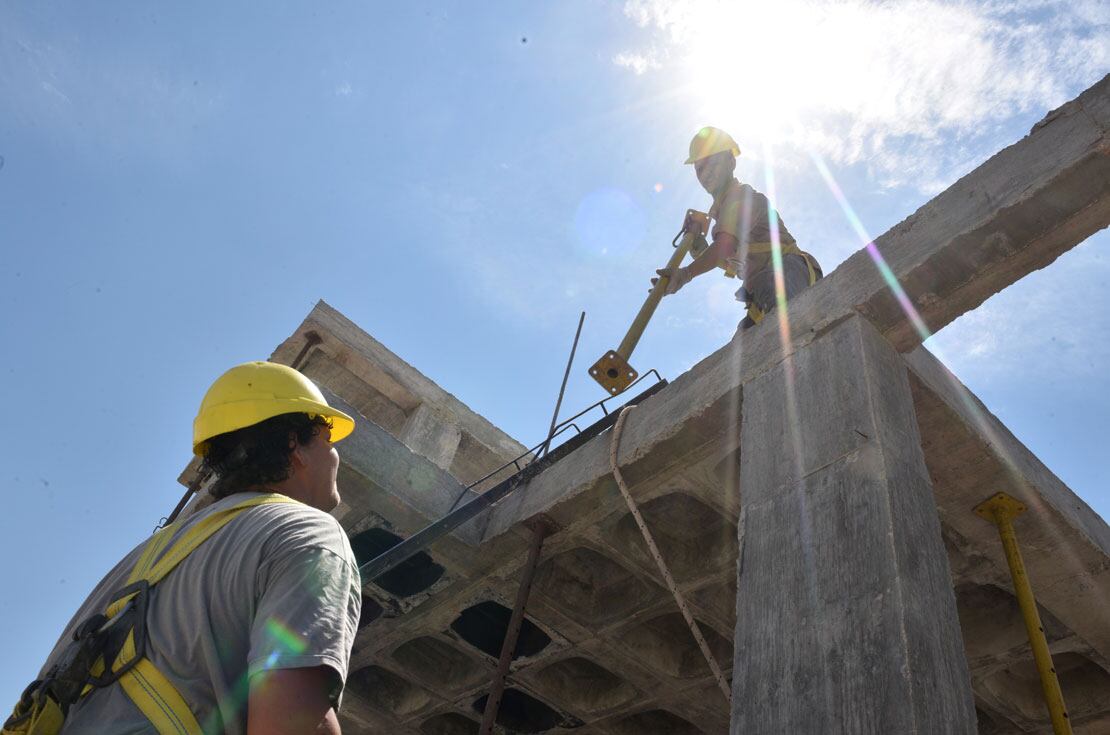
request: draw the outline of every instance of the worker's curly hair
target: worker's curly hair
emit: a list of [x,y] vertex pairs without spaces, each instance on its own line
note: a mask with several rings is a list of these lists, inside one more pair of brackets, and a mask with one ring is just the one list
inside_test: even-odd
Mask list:
[[236,493],[259,488],[286,480],[292,474],[291,456],[293,449],[292,441],[305,446],[324,427],[331,427],[327,418],[300,413],[290,413],[276,416],[248,427],[218,435],[207,441],[207,450],[202,463],[202,474],[214,473],[217,479],[208,491],[215,499],[223,498]]

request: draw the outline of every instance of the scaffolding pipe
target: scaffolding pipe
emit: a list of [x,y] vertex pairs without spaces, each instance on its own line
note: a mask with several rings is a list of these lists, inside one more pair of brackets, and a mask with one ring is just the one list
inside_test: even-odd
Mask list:
[[491,681],[491,686],[484,709],[480,735],[491,735],[504,691],[506,679],[523,622],[524,613],[544,540],[555,528],[554,523],[541,514],[529,522],[533,535],[528,557],[523,570],[521,581],[507,631],[502,646],[497,669]]
[[1072,730],[1056,671],[1054,667],[1035,599],[1021,555],[1012,520],[1026,511],[1026,506],[1005,493],[998,493],[975,508],[976,513],[997,526],[1032,649],[1043,692],[1055,735],[1072,735]]

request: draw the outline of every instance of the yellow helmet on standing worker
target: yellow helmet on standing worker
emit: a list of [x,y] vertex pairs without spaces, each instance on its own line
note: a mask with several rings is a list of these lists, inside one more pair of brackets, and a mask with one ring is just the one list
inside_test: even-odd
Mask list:
[[255,361],[237,365],[220,376],[210,387],[202,400],[193,428],[193,452],[198,456],[205,456],[207,440],[221,434],[245,428],[282,414],[301,413],[324,417],[331,423],[331,443],[339,442],[353,431],[355,423],[350,416],[329,406],[319,388],[308,378],[293,368],[272,362]]
[[684,164],[691,164],[720,152],[731,151],[733,156],[739,156],[741,151],[731,136],[723,130],[713,127],[703,127],[691,140],[689,148],[689,157]]

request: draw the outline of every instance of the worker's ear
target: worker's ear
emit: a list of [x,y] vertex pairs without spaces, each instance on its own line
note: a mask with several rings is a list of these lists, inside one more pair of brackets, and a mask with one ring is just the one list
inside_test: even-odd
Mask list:
[[305,466],[306,462],[305,452],[304,454],[305,447],[299,443],[296,434],[290,432],[289,439],[289,446],[291,450],[290,458],[291,468],[295,471],[300,468]]

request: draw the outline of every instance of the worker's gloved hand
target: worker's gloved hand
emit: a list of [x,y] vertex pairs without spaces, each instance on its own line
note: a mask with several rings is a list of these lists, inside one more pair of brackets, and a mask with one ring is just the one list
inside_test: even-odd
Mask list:
[[[657,274],[661,277],[667,277],[668,281],[666,285],[665,295],[669,295],[674,294],[690,281],[692,277],[686,268],[676,268],[674,269],[665,268],[657,270]],[[658,282],[659,278],[651,279],[652,287]]]
[[693,241],[690,248],[690,252],[693,258],[696,259],[701,256],[701,254],[707,250],[710,245],[704,235],[697,235]]

